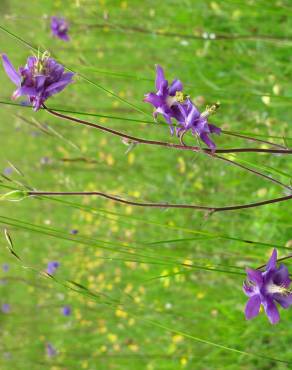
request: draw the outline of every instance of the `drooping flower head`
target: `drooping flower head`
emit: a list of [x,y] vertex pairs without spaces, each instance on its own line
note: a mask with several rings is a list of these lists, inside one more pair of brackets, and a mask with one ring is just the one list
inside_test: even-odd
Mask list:
[[274,249],[264,272],[247,268],[247,281],[244,282],[243,287],[244,292],[249,298],[245,308],[245,315],[247,320],[251,319],[258,315],[261,304],[263,306],[270,322],[275,325],[279,321],[280,317],[277,305],[278,304],[286,310],[292,303],[292,293],[289,287],[291,282],[288,270],[285,265],[281,264],[277,269],[277,250]]
[[65,316],[69,316],[71,313],[71,307],[67,305],[67,306],[62,307],[62,314]]
[[182,91],[183,90],[183,86],[180,80],[176,79],[172,81],[170,87],[164,75],[164,71],[162,67],[156,64],[156,78],[155,85],[157,90],[156,93],[151,92],[145,95],[144,101],[153,105],[155,109],[153,115],[156,120],[158,114],[162,114],[166,121],[170,125],[171,133],[173,134],[172,118],[175,118],[176,112],[176,106],[186,101],[186,97]]
[[60,265],[59,262],[55,261],[50,261],[47,266],[47,272],[48,274],[53,275],[59,266]]
[[165,78],[163,68],[157,64],[156,69],[156,85],[157,93],[152,92],[145,95],[144,102],[147,102],[153,105],[155,109],[153,114],[155,119],[157,118],[158,114],[162,115],[170,126],[171,134],[174,132],[173,121],[174,118],[177,122],[178,126],[176,132],[183,144],[182,138],[187,131],[191,130],[192,134],[197,136],[214,152],[216,148],[215,143],[210,139],[209,135],[213,133],[217,134],[221,134],[221,129],[209,123],[208,122],[208,116],[216,111],[220,104],[215,104],[209,107],[202,113],[201,113],[187,95],[183,93],[183,86],[180,80],[174,80],[170,86]]
[[46,343],[46,352],[48,357],[55,357],[57,355],[57,351],[53,346],[51,343]]
[[48,56],[50,55],[46,52],[41,56],[34,56],[28,57],[26,65],[19,68],[18,73],[14,68],[6,54],[1,54],[2,58],[3,66],[9,78],[17,87],[11,98],[15,99],[21,96],[27,96],[32,104],[32,106],[36,112],[49,97],[62,91],[69,83],[73,82],[74,73],[68,72],[64,72],[64,67]]
[[179,113],[176,114],[176,118],[178,122],[178,127],[176,131],[177,135],[182,139],[183,135],[189,130],[191,130],[192,134],[198,136],[211,150],[213,152],[215,151],[216,147],[215,143],[210,139],[209,135],[213,133],[220,135],[221,129],[212,124],[208,123],[208,116],[216,111],[219,106],[218,103],[206,108],[206,110],[202,113],[200,113],[196,106],[188,99],[186,104],[178,105]]
[[52,16],[51,19],[51,29],[52,35],[64,41],[69,41],[70,39],[69,34],[68,36],[69,25],[67,21],[63,18],[55,17],[57,16]]

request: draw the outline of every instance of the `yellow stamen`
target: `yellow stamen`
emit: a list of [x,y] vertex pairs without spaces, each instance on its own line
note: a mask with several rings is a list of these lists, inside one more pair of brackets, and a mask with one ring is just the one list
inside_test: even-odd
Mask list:
[[274,284],[272,283],[267,286],[267,292],[271,294],[273,294],[277,293],[282,295],[286,295],[291,294],[291,290],[283,286]]
[[185,94],[181,91],[176,91],[175,97],[176,101],[180,103],[184,103],[185,101],[189,96]]
[[202,116],[207,118],[209,115],[214,114],[215,114],[218,109],[219,109],[220,105],[220,104],[218,101],[217,103],[210,105],[212,106],[207,106],[205,110],[201,115]]

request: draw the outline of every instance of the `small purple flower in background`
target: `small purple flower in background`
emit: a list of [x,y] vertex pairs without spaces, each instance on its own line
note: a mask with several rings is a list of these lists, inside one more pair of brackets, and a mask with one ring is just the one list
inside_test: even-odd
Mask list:
[[41,157],[40,160],[40,164],[43,165],[48,165],[52,163],[52,161],[49,157],[45,156],[43,157]]
[[10,312],[10,305],[6,303],[4,303],[3,305],[2,303],[1,310],[2,312],[6,314]]
[[2,264],[2,269],[4,272],[8,272],[9,268],[9,265],[7,263],[3,263],[5,264]]
[[247,320],[251,319],[258,315],[262,303],[269,320],[272,324],[276,324],[280,319],[279,312],[276,303],[280,304],[286,310],[292,303],[292,293],[289,287],[291,282],[288,270],[282,263],[277,269],[277,250],[274,249],[264,272],[247,268],[247,281],[244,282],[243,287],[245,293],[249,298],[245,308],[245,315]]
[[3,174],[7,176],[11,175],[13,172],[13,168],[9,167],[7,167],[3,170]]
[[[5,273],[9,271],[9,265],[7,263],[3,263],[5,264],[2,264],[2,269],[4,273],[5,271]],[[0,285],[6,285],[7,283],[7,279],[0,279]]]
[[68,316],[71,315],[71,307],[69,306],[66,306],[62,307],[62,313],[64,316]]
[[46,352],[48,357],[53,357],[57,355],[57,350],[53,347],[51,343],[46,343]]
[[76,229],[72,229],[70,232],[70,234],[74,235],[78,234],[78,230]]
[[174,80],[170,86],[164,76],[164,72],[161,66],[157,65],[156,68],[156,85],[157,93],[152,92],[145,95],[144,101],[153,105],[155,109],[153,114],[156,121],[156,119],[158,114],[162,114],[166,121],[170,126],[171,134],[175,133],[172,120],[175,119],[178,123],[178,127],[176,131],[177,135],[184,146],[183,137],[188,130],[191,130],[192,134],[197,136],[214,152],[216,148],[215,143],[210,139],[209,134],[221,134],[221,129],[213,125],[208,123],[208,116],[214,113],[218,109],[219,105],[218,103],[206,108],[206,110],[201,114],[194,104],[187,95],[183,93],[183,86],[180,80]]
[[68,35],[69,24],[68,23],[64,18],[60,18],[55,16],[52,16],[51,19],[51,31],[53,35],[54,36],[64,41],[69,41],[70,39]]
[[35,111],[39,110],[43,103],[50,97],[62,91],[69,83],[73,82],[74,73],[68,72],[64,72],[64,67],[53,59],[49,57],[49,55],[46,51],[42,56],[38,57],[34,56],[28,57],[27,63],[24,67],[20,67],[18,73],[14,68],[6,54],[1,54],[2,58],[3,66],[9,78],[17,87],[11,98],[15,99],[21,96],[27,95]]
[[48,274],[53,275],[59,266],[60,265],[59,262],[56,261],[52,261],[48,263],[47,268],[47,272]]
[[213,153],[216,149],[216,145],[209,137],[210,134],[214,133],[218,135],[221,133],[221,129],[213,125],[208,123],[207,119],[209,115],[213,113],[218,109],[219,105],[218,103],[206,108],[206,110],[201,114],[194,104],[188,99],[186,104],[178,106],[180,113],[176,117],[178,122],[179,128],[175,131],[183,144],[183,135],[189,130],[191,130],[193,135],[197,135],[211,150]]
[[182,91],[183,87],[182,82],[176,79],[172,82],[169,87],[168,82],[165,78],[164,73],[162,66],[156,65],[156,78],[155,85],[157,90],[156,94],[152,92],[145,95],[144,101],[153,105],[155,109],[153,115],[156,120],[158,114],[162,114],[166,121],[170,126],[171,133],[173,134],[174,130],[172,124],[172,118],[175,118],[176,111],[175,107],[179,104],[184,102],[186,98]]

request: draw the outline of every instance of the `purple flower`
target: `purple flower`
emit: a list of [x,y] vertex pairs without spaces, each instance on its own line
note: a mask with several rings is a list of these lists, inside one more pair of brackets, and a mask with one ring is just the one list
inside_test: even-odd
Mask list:
[[176,106],[181,103],[185,101],[186,97],[182,92],[183,88],[181,81],[176,79],[175,78],[169,87],[168,82],[165,78],[164,73],[162,66],[156,65],[156,79],[155,83],[157,91],[156,93],[151,92],[145,95],[144,101],[153,105],[155,109],[153,115],[156,120],[158,114],[162,114],[166,121],[170,126],[171,133],[173,134],[174,130],[172,124],[172,118],[175,118],[177,111]]
[[62,314],[65,316],[69,316],[71,313],[71,307],[69,306],[64,306],[62,309]]
[[72,229],[70,232],[70,234],[74,235],[78,234],[78,230],[76,229]]
[[59,266],[60,265],[59,262],[55,261],[52,261],[48,263],[47,268],[47,273],[51,275],[53,275],[54,274],[56,270]]
[[176,114],[176,118],[178,122],[178,127],[176,131],[178,137],[180,137],[181,141],[185,133],[189,130],[191,130],[192,134],[198,136],[211,150],[213,153],[216,149],[216,144],[210,139],[209,135],[213,133],[220,135],[221,129],[213,125],[208,123],[207,119],[210,114],[214,113],[219,106],[219,104],[215,104],[210,107],[207,107],[205,111],[201,114],[199,111],[189,98],[185,104],[178,105],[179,113]]
[[68,72],[64,72],[64,67],[53,59],[51,59],[46,51],[41,57],[36,57],[34,56],[28,57],[26,65],[24,67],[20,67],[18,73],[14,68],[6,54],[1,54],[2,58],[3,66],[9,78],[17,87],[11,98],[15,99],[21,96],[27,96],[32,104],[35,111],[39,110],[42,105],[49,97],[62,91],[69,83],[73,82],[72,79],[75,73]]
[[2,264],[2,269],[4,272],[8,272],[9,268],[9,265],[7,263],[3,263],[5,264]]
[[292,303],[292,293],[289,288],[291,282],[288,270],[282,263],[277,269],[277,251],[275,248],[266,266],[266,270],[262,272],[259,270],[247,269],[247,281],[244,282],[243,287],[244,292],[249,298],[245,308],[245,315],[247,320],[251,319],[258,315],[261,304],[262,304],[264,308],[269,320],[272,324],[276,324],[280,318],[278,309],[276,303],[280,304],[286,310]]
[[51,18],[51,29],[52,35],[64,41],[69,41],[70,39],[68,35],[69,24],[68,23],[64,18],[61,18],[54,16],[52,17]]
[[3,170],[3,174],[7,176],[11,175],[13,172],[13,168],[9,167],[7,167]]
[[48,165],[52,162],[50,158],[46,156],[42,157],[41,156],[40,161],[41,165]]
[[175,119],[178,123],[178,127],[176,131],[177,135],[180,139],[181,143],[184,144],[182,139],[185,133],[189,130],[191,130],[192,134],[197,136],[214,152],[216,148],[215,143],[210,139],[209,135],[213,133],[217,134],[221,134],[221,129],[213,125],[208,123],[208,116],[216,111],[220,104],[215,104],[207,108],[202,114],[199,111],[189,98],[188,96],[183,93],[183,86],[180,80],[174,80],[170,86],[164,76],[164,72],[161,66],[157,65],[156,68],[156,85],[157,93],[152,92],[145,95],[144,102],[147,102],[153,105],[155,109],[153,115],[156,120],[158,114],[162,114],[166,121],[170,126],[171,134],[175,133],[172,120]]
[[10,305],[6,303],[3,303],[1,308],[2,312],[6,314],[10,312]]
[[46,352],[48,357],[53,357],[57,355],[57,350],[53,347],[51,343],[46,343]]

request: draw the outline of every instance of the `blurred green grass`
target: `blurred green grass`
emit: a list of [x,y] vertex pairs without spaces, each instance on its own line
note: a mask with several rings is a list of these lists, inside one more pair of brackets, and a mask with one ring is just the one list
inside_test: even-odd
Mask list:
[[[8,282],[1,286],[1,303],[11,303],[11,313],[1,316],[1,368],[6,369],[219,369],[286,369],[289,365],[220,349],[163,329],[148,322],[153,321],[176,331],[239,350],[281,359],[292,362],[289,319],[291,312],[281,310],[281,324],[272,327],[263,314],[251,322],[245,322],[243,311],[246,299],[241,289],[243,276],[239,275],[182,267],[182,263],[218,268],[243,272],[246,265],[255,267],[265,263],[272,247],[239,241],[250,240],[291,248],[291,218],[288,203],[207,217],[201,213],[185,210],[154,210],[126,207],[97,198],[65,198],[85,209],[51,200],[26,199],[21,202],[1,202],[1,222],[4,228],[12,219],[9,229],[17,252],[24,261],[20,264],[7,252],[4,235],[1,244],[1,261],[9,263]],[[12,0],[0,2],[1,25],[36,46],[50,50],[59,61],[147,112],[147,117],[78,77],[75,83],[48,102],[49,106],[91,113],[150,120],[151,107],[142,102],[144,93],[154,90],[154,65],[158,63],[164,66],[168,80],[178,77],[184,82],[188,93],[204,106],[218,100],[223,104],[213,121],[226,130],[247,132],[269,136],[291,137],[290,121],[291,91],[291,42],[261,40],[195,40],[157,36],[155,31],[200,35],[204,33],[268,35],[291,38],[291,5],[289,1],[167,1],[160,4],[155,1],[48,1],[24,3]],[[0,151],[1,171],[10,166],[9,161],[23,172],[24,177],[13,171],[11,178],[41,190],[98,190],[134,199],[180,203],[224,205],[257,201],[283,195],[281,188],[211,158],[197,154],[139,146],[126,155],[127,148],[119,139],[54,118],[43,112],[34,113],[29,109],[1,104],[1,142]],[[92,291],[106,294],[124,304],[124,308],[99,302],[65,289],[29,270],[21,268],[21,264],[44,270],[49,260],[58,260],[61,264],[56,276],[60,281],[73,280],[86,286]],[[91,117],[90,120],[142,137],[172,141],[167,126]],[[48,22],[43,16],[61,14],[71,21],[71,43],[65,44],[50,37]],[[7,53],[16,66],[22,65],[30,50],[1,31],[0,36],[1,52]],[[242,154],[237,158],[291,173],[291,160],[282,156]],[[8,101],[14,88],[2,69],[0,101]],[[215,139],[219,147],[255,146],[223,135]],[[60,135],[48,136],[25,121],[49,125]],[[51,342],[60,354],[53,359],[46,358],[45,342]],[[122,27],[135,27],[153,30],[153,35],[125,31]],[[73,311],[71,317],[62,317],[60,307],[69,303]],[[64,162],[64,159],[87,158],[95,163]],[[38,225],[39,232],[35,232],[20,222]],[[86,26],[104,23],[104,28]],[[69,234],[72,229],[79,230],[76,236]],[[201,231],[211,234],[208,239]],[[290,251],[280,250],[281,256]],[[287,178],[279,176],[280,180],[287,182]]]

